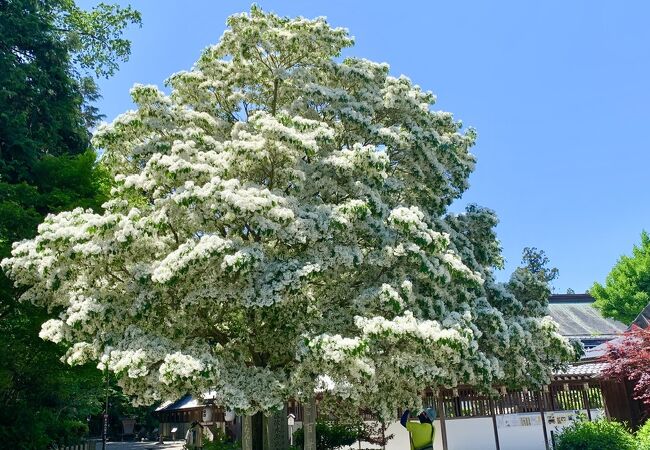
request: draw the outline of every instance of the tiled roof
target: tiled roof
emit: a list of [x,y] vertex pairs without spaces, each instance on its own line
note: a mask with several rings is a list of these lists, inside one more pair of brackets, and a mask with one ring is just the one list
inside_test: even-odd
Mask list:
[[586,294],[574,294],[570,295],[554,295],[549,298],[549,313],[554,320],[559,324],[559,331],[563,336],[583,339],[594,338],[599,338],[610,339],[620,334],[626,330],[627,326],[622,323],[615,320],[602,317],[600,313],[593,305],[594,298]]
[[159,406],[156,410],[157,412],[175,410],[179,410],[186,409],[195,408],[203,405],[198,400],[194,398],[190,395],[187,395],[174,402],[165,402]]
[[645,329],[649,327],[650,325],[650,304],[648,304],[644,309],[636,318],[633,323],[633,325],[636,325],[641,328]]
[[573,364],[571,365],[565,370],[557,372],[553,375],[560,376],[590,375],[598,376],[602,372],[607,364],[598,362],[599,363]]

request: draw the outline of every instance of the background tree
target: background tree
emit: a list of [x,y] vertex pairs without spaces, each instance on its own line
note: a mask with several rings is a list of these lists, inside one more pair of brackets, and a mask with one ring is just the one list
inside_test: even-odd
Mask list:
[[[316,433],[317,437],[316,444],[316,450],[333,450],[341,448],[348,448],[357,442],[359,435],[359,426],[356,424],[319,419],[316,424]],[[303,448],[305,443],[304,428],[300,428],[293,433],[294,443],[297,448]]]
[[536,247],[525,247],[522,252],[522,259],[521,263],[523,267],[531,273],[539,277],[547,283],[550,283],[559,276],[559,269],[553,267],[549,267],[550,261],[544,250],[537,249]]
[[390,440],[391,440],[395,437],[394,433],[387,434],[387,423],[382,420],[377,421],[364,422],[361,434],[358,440],[364,441],[370,444],[375,448],[374,446],[377,446],[385,450]]
[[[91,149],[88,127],[94,125],[100,115],[91,102],[99,97],[92,75],[110,75],[129,52],[129,43],[119,36],[128,23],[139,22],[139,14],[129,8],[101,5],[91,11],[82,11],[71,0],[0,0],[0,257],[8,256],[13,242],[34,236],[38,225],[46,215],[79,206],[100,211],[110,179],[95,163],[96,155]],[[50,316],[44,308],[16,301],[20,292],[13,289],[8,279],[0,274],[0,441],[8,448],[43,449],[52,441],[69,442],[85,431],[87,415],[99,410],[97,392],[102,385],[99,372],[93,367],[72,368],[61,363],[60,358],[65,350],[39,339],[40,324]]]
[[607,277],[604,286],[596,282],[589,292],[596,300],[595,305],[605,317],[610,317],[629,325],[636,317],[650,302],[650,237],[647,232],[642,231],[640,245],[635,245],[631,256],[622,255]]
[[[508,284],[495,283],[492,270],[503,263],[495,233],[496,215],[487,209],[471,205],[464,214],[448,214],[447,207],[465,191],[475,160],[469,150],[477,136],[446,113],[432,110],[435,97],[403,77],[390,77],[388,66],[357,58],[338,59],[342,49],[353,44],[346,30],[329,26],[324,19],[284,18],[253,7],[250,13],[232,16],[219,43],[205,50],[192,71],[178,73],[169,78],[170,96],[151,86],[136,85],[131,92],[137,108],[97,131],[95,143],[105,151],[104,163],[117,182],[102,214],[79,208],[46,218],[36,238],[19,243],[2,266],[26,290],[22,299],[60,311],[57,318],[43,323],[42,337],[72,344],[66,358],[70,364],[97,360],[117,374],[123,389],[145,403],[213,390],[219,403],[244,414],[274,413],[291,397],[313,406],[315,392],[327,380],[326,395],[341,397],[390,419],[398,406],[418,407],[424,388],[468,383],[489,391],[496,383],[535,388],[549,382],[551,368],[568,361],[573,351],[546,314],[548,286],[544,278],[517,270]],[[286,426],[286,414],[273,417]]]

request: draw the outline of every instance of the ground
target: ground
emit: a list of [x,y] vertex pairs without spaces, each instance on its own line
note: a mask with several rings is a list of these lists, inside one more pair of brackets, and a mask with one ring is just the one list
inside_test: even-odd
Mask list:
[[[159,449],[164,450],[182,450],[184,441],[177,441],[173,442],[166,442],[162,445],[154,442],[111,442],[107,443],[107,450],[155,450]],[[98,443],[97,450],[101,450],[101,443]]]

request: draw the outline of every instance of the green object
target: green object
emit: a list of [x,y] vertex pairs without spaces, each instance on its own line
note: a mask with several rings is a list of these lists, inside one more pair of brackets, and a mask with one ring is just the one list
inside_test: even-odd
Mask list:
[[410,434],[411,450],[417,450],[424,449],[428,447],[432,447],[435,431],[432,424],[428,423],[421,423],[413,421],[406,422],[406,427]]
[[604,420],[593,421],[595,422],[583,421],[579,421],[567,427],[557,436],[555,450],[637,450],[635,440],[628,428],[622,424],[617,422]]
[[625,255],[621,257],[608,275],[604,285],[595,282],[589,293],[596,299],[595,305],[602,312],[603,316],[613,318],[629,325],[650,302],[650,236],[644,231],[641,235],[640,245],[635,245],[630,256]]
[[[316,424],[316,450],[330,450],[354,444],[357,440],[359,432],[357,425],[353,424],[344,424],[331,421],[322,421],[318,420]],[[293,434],[294,440],[294,445],[303,449],[304,441],[304,431],[301,427]]]
[[646,421],[646,423],[637,431],[636,435],[638,450],[650,450],[650,421]]

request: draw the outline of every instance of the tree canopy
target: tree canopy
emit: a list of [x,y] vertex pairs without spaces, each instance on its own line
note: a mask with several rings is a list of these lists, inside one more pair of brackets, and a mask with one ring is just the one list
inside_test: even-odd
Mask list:
[[559,269],[552,267],[548,267],[550,260],[544,250],[537,249],[536,247],[525,247],[522,252],[522,267],[541,278],[541,280],[549,283],[556,279],[559,275]]
[[[126,25],[140,20],[138,13],[129,8],[103,4],[90,11],[80,10],[72,0],[0,0],[0,257],[8,257],[13,242],[33,237],[45,215],[80,207],[99,211],[107,193],[108,178],[105,171],[96,165],[96,154],[91,149],[89,128],[100,116],[92,102],[99,97],[92,75],[111,75],[120,61],[126,58],[130,50],[129,43],[120,37]],[[65,350],[38,337],[42,323],[58,311],[16,301],[22,290],[14,289],[4,274],[0,274],[0,433],[0,440],[6,448],[42,449],[53,442],[65,443],[74,441],[85,431],[87,415],[101,411],[97,395],[102,388],[101,374],[94,366],[70,367],[61,363],[60,359]]]
[[88,150],[90,136],[87,128],[97,119],[97,111],[83,99],[94,100],[97,90],[87,71],[106,76],[114,73],[118,63],[126,58],[130,51],[130,42],[120,37],[128,23],[140,23],[139,14],[129,8],[101,4],[91,11],[85,11],[77,7],[72,0],[5,0],[0,2],[0,105],[0,172],[3,182],[33,182],[32,165],[43,155],[53,156],[79,154]]
[[391,418],[396,405],[418,405],[422,388],[470,383],[489,391],[496,384],[536,387],[549,382],[551,368],[568,360],[573,351],[546,313],[549,290],[546,281],[528,271],[516,271],[508,283],[495,283],[493,269],[503,263],[494,229],[498,219],[491,210],[471,205],[464,214],[450,214],[447,207],[465,191],[476,160],[469,150],[477,136],[448,113],[432,109],[436,98],[403,76],[391,77],[388,65],[357,58],[340,59],[341,50],[354,44],[346,29],[330,27],[324,19],[284,18],[253,7],[249,13],[231,16],[219,43],[206,49],[192,69],[169,77],[170,96],[153,86],[135,85],[131,92],[136,108],[96,131],[95,144],[104,150],[103,163],[116,182],[103,214],[80,208],[47,217],[36,238],[18,243],[2,266],[25,291],[22,299],[57,311],[58,317],[42,324],[42,338],[73,344],[65,357],[72,364],[96,360],[119,376],[121,387],[144,403],[212,390],[220,404],[244,413],[273,410],[289,398],[308,399],[318,388]]
[[629,325],[636,317],[650,302],[650,237],[647,232],[642,231],[640,244],[634,246],[631,256],[625,255],[621,257],[608,275],[604,285],[596,282],[589,292],[596,300],[595,305],[605,317],[610,317]]

